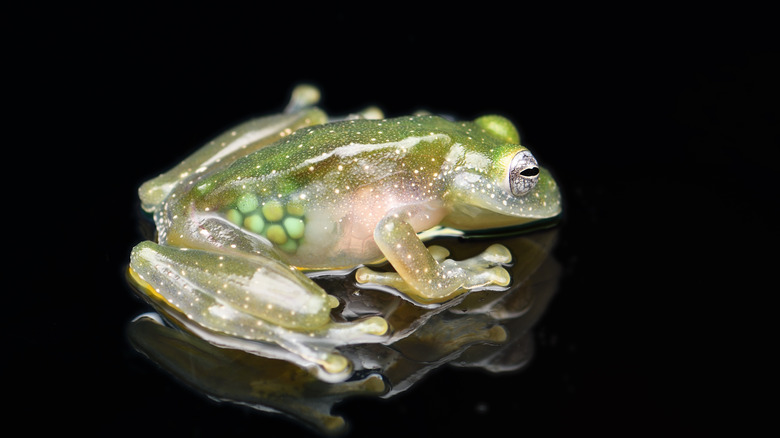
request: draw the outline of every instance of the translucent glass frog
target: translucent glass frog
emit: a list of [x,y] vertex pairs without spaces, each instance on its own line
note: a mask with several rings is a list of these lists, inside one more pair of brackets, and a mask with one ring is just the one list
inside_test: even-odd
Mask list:
[[[131,253],[130,276],[151,302],[190,329],[226,337],[274,344],[303,363],[316,364],[325,375],[343,375],[351,364],[335,348],[349,343],[380,342],[389,325],[380,315],[353,321],[335,321],[330,312],[340,303],[311,280],[304,272],[356,268],[356,281],[389,286],[421,305],[444,302],[475,288],[509,285],[511,278],[503,266],[513,258],[504,245],[492,245],[481,254],[466,260],[452,261],[443,247],[426,247],[418,233],[437,229],[479,230],[509,227],[558,216],[561,210],[560,193],[554,180],[520,141],[517,129],[503,116],[485,116],[469,122],[456,122],[430,114],[385,119],[373,109],[361,115],[332,121],[317,107],[318,90],[304,86],[298,88],[284,113],[252,120],[222,134],[171,170],[143,184],[139,190],[143,208],[154,216],[159,242],[143,241]],[[387,260],[396,272],[378,272],[363,265]]]

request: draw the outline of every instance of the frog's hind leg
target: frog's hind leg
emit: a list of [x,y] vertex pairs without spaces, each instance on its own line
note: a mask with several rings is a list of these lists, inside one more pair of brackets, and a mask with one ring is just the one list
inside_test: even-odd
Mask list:
[[[318,91],[308,90],[304,88],[293,93],[290,105],[285,113],[256,118],[240,124],[223,133],[204,145],[173,168],[146,182],[138,189],[143,209],[148,212],[156,211],[162,203],[182,181],[186,181],[199,174],[204,174],[228,166],[237,159],[271,144],[292,132],[304,127],[325,123],[328,116],[320,109],[312,106],[318,100]],[[311,95],[316,92],[316,96]]]
[[138,290],[166,314],[180,320],[185,327],[193,325],[209,332],[228,337],[274,344],[299,358],[296,362],[302,365],[315,365],[330,376],[343,376],[350,366],[349,361],[335,350],[339,345],[373,342],[381,342],[388,327],[384,319],[376,317],[345,323],[335,323],[330,316],[330,310],[338,305],[338,300],[328,294],[298,270],[272,258],[256,256],[248,257],[194,249],[185,249],[158,245],[151,242],[143,242],[134,248],[131,255],[130,275]]

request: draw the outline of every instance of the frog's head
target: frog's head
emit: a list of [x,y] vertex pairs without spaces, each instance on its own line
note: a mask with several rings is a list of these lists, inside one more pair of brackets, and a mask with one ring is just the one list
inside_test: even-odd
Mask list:
[[[464,141],[452,148],[447,159],[450,164],[449,175],[449,198],[452,211],[444,220],[446,225],[463,230],[472,230],[509,227],[557,217],[561,212],[561,198],[557,184],[548,171],[540,166],[531,152],[520,144],[518,131],[510,121],[500,116],[484,116],[474,120],[468,141]],[[482,136],[474,135],[478,131]]]

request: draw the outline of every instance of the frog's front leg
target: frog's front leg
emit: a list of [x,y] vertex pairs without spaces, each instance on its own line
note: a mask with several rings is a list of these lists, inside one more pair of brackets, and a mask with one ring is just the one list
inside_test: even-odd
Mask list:
[[508,285],[510,281],[509,273],[500,265],[511,262],[511,255],[506,247],[497,244],[490,247],[480,255],[460,262],[445,258],[448,254],[444,248],[432,246],[430,252],[418,237],[413,227],[403,219],[403,215],[389,215],[380,221],[375,230],[374,237],[376,243],[387,259],[395,269],[397,273],[382,273],[363,267],[356,272],[357,281],[361,283],[369,282],[383,284],[393,287],[421,302],[432,303],[446,301],[468,290],[492,284],[502,286]]
[[278,260],[263,255],[245,256],[204,250],[179,248],[160,245],[150,242],[142,242],[132,250],[130,268],[131,278],[152,303],[169,315],[215,333],[237,338],[272,343],[298,356],[304,363],[315,364],[330,375],[345,373],[351,363],[336,351],[336,347],[347,344],[382,341],[388,327],[386,321],[378,316],[347,323],[335,323],[330,316],[330,310],[338,305],[338,300],[327,293],[302,273]]

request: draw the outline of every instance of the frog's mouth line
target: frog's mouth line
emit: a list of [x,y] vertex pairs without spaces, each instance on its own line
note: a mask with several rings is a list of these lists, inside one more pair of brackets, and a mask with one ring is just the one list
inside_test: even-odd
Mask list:
[[442,226],[436,226],[416,234],[423,241],[427,241],[437,237],[457,237],[465,239],[490,238],[513,236],[521,234],[525,234],[554,227],[563,220],[561,212],[558,215],[547,218],[537,219],[521,224],[503,227],[469,230],[463,230]]
[[500,227],[477,230],[470,230],[460,231],[460,237],[466,239],[489,238],[512,236],[529,233],[554,227],[560,223],[563,215],[559,213],[558,215],[547,218],[533,220],[522,224],[504,227]]

